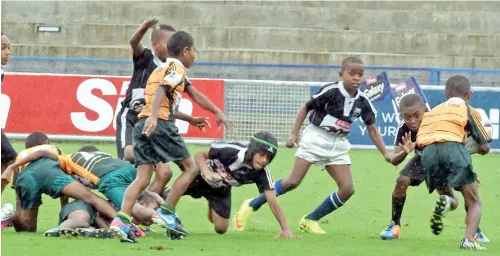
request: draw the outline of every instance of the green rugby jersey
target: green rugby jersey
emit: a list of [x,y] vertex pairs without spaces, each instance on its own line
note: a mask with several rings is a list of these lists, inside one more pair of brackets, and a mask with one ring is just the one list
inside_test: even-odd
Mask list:
[[78,152],[71,155],[72,161],[82,167],[91,172],[96,176],[100,178],[112,171],[116,170],[125,166],[130,165],[130,163],[123,160],[113,158],[110,154],[102,152]]

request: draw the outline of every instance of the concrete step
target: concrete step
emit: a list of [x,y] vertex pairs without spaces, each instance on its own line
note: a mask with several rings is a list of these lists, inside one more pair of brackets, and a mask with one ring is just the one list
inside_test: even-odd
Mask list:
[[139,24],[149,16],[156,15],[163,17],[162,22],[169,23],[177,27],[186,26],[246,27],[257,27],[314,28],[320,29],[341,30],[347,27],[351,30],[370,31],[432,31],[457,33],[500,34],[500,22],[498,8],[491,11],[441,11],[422,9],[389,10],[367,9],[344,9],[334,8],[273,5],[275,6],[230,4],[208,4],[155,2],[151,3],[137,2],[55,2],[28,2],[8,1],[2,3],[2,21],[19,21],[39,23],[93,23],[116,24]]
[[[497,69],[500,65],[500,58],[490,57],[439,56],[380,53],[338,52],[310,52],[243,49],[238,49],[216,48],[208,49],[198,48],[197,61],[208,62],[258,63],[295,64],[327,64],[338,65],[345,57],[353,55],[361,56],[367,65],[376,66],[424,67],[470,68],[493,69]],[[21,44],[17,44],[12,46],[12,55],[17,56],[39,56],[62,57],[99,58],[122,59],[131,59],[131,50],[127,46],[117,47],[93,46],[53,46]]]
[[[500,10],[500,2],[490,1],[405,1],[325,1],[259,1],[253,0],[251,1],[225,1],[224,4],[237,5],[250,5],[273,6],[289,6],[312,7],[332,8],[343,9],[366,9],[389,10],[417,10],[440,11],[485,11]],[[216,4],[221,2],[213,1],[194,1],[190,4],[196,3],[201,4]]]
[[[451,34],[431,32],[416,32],[358,31],[342,30],[338,31],[306,29],[270,28],[227,27],[191,27],[187,26],[178,28],[189,32],[194,36],[197,46],[204,49],[215,48],[231,48],[302,51],[309,52],[366,52],[425,55],[500,57],[500,53],[497,49],[500,44],[500,35],[456,34]],[[138,27],[134,25],[84,24],[63,24],[60,33],[42,32],[36,32],[37,24],[17,22],[2,22],[2,28],[11,38],[14,43],[76,46],[81,45],[91,46],[102,45],[114,46],[119,45],[128,45],[128,40]],[[150,45],[150,34],[147,33],[143,41],[143,45]]]

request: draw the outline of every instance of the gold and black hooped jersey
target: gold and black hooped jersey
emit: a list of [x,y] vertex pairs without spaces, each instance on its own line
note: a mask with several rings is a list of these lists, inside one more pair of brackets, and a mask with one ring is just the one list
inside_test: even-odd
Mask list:
[[166,63],[159,67],[152,73],[147,82],[145,92],[145,102],[146,104],[138,116],[138,118],[148,117],[151,116],[153,98],[156,91],[160,86],[164,88],[166,92],[166,96],[162,101],[159,111],[159,119],[174,121],[174,115],[177,111],[182,98],[182,94],[191,83],[187,77],[187,70],[179,60],[172,58],[167,58]]
[[130,165],[130,163],[123,160],[113,158],[110,154],[101,152],[78,152],[71,155],[71,160],[78,165],[89,171],[94,175],[100,178],[112,171],[113,171],[125,166]]
[[491,137],[482,124],[480,114],[463,100],[459,98],[454,97],[432,109],[431,111],[425,113],[417,135],[417,144],[420,148],[434,143],[451,142],[464,143],[466,139],[466,130],[470,132],[474,139],[480,144],[491,141]]

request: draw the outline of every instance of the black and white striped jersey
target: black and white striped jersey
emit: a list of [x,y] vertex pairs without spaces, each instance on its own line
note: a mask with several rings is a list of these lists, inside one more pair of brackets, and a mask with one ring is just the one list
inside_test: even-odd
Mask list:
[[208,164],[212,170],[219,173],[223,180],[219,182],[206,181],[209,185],[215,188],[220,187],[240,186],[244,184],[250,184],[255,183],[260,193],[266,190],[274,189],[274,184],[269,170],[266,168],[259,170],[254,169],[251,163],[247,163],[245,157],[247,151],[247,147],[238,143],[232,143],[218,142],[212,144],[209,153],[209,157]]
[[156,56],[152,50],[145,48],[143,52],[140,56],[133,56],[133,65],[134,67],[132,77],[125,98],[122,102],[122,107],[129,108],[135,112],[139,112],[145,104],[144,95],[147,80],[152,73],[155,69],[164,63]]
[[[411,140],[412,142],[416,142],[417,134],[417,132],[414,132],[409,129],[407,125],[403,122],[401,122],[398,126],[395,138],[394,146],[398,146],[403,143],[403,138],[407,133],[411,133]],[[419,152],[423,149],[417,146],[415,148],[415,152]]]
[[355,97],[351,97],[345,89],[342,81],[339,82],[325,85],[315,94],[311,98],[306,104],[306,106],[310,113],[309,120],[312,124],[329,132],[341,135],[348,135],[350,131],[352,123],[358,118],[361,118],[366,125],[373,125],[376,121],[376,111],[372,104],[369,100],[362,92],[358,91]]

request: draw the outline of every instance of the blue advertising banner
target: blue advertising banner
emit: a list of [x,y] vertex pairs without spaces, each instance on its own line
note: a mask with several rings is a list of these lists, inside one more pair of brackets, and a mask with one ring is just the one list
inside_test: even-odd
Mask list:
[[[493,127],[493,140],[490,145],[492,149],[500,150],[500,141],[499,136],[500,130],[499,126],[500,120],[500,88],[494,88],[474,87],[473,90],[474,93],[470,103],[474,107],[484,116],[488,117]],[[377,125],[386,145],[390,146],[394,145],[394,139],[399,118],[395,112],[391,97],[385,97],[384,99],[373,104],[377,111]],[[358,119],[353,123],[349,137],[350,144],[357,146],[374,146],[367,132],[365,125]],[[420,86],[431,108],[445,101],[443,92],[444,86]],[[318,91],[320,87],[310,87],[311,96]]]

